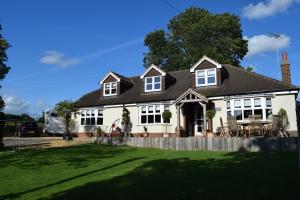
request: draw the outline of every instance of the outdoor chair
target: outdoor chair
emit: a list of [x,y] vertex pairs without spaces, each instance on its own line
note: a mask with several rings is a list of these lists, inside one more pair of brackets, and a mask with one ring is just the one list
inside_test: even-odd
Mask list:
[[227,119],[227,127],[228,125],[230,135],[234,133],[236,133],[236,136],[239,136],[240,131],[241,133],[241,129],[240,125],[238,125],[236,118],[232,116],[228,116]]
[[232,136],[230,135],[230,131],[228,127],[229,126],[224,126],[222,118],[220,116],[220,120],[221,130],[220,137],[228,137]]
[[288,136],[286,132],[286,127],[287,121],[284,117],[283,119],[278,115],[273,115],[272,118],[272,123],[267,125],[265,125],[265,131],[266,131],[268,135],[273,136],[281,137]]

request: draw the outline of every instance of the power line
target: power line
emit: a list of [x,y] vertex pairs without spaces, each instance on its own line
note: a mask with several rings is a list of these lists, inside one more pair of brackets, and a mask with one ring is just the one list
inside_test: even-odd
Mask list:
[[180,13],[181,11],[174,6],[169,2],[166,0],[162,0],[162,2],[163,2],[171,8],[177,12]]

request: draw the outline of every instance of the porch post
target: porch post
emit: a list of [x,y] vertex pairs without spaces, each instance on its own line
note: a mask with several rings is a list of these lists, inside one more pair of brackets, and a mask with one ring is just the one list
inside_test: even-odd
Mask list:
[[178,105],[176,106],[177,112],[177,131],[180,131],[180,106]]
[[205,134],[207,129],[206,120],[206,104],[201,103],[199,102],[203,109],[203,130]]

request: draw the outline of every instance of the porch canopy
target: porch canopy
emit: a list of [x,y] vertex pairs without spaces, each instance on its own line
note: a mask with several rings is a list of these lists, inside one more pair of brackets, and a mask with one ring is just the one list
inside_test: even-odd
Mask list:
[[186,103],[193,103],[195,102],[200,104],[203,109],[203,123],[204,131],[206,128],[206,104],[208,103],[208,99],[204,96],[198,93],[192,89],[190,88],[179,97],[176,99],[174,103],[175,103],[177,111],[177,131],[180,131],[180,110],[182,106]]

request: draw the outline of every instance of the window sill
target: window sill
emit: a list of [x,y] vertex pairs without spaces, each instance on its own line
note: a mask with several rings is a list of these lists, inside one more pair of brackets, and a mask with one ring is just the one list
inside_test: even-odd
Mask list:
[[202,87],[213,86],[217,86],[216,82],[215,84],[208,84],[200,85],[196,85],[196,87]]
[[147,90],[149,91],[145,90],[145,93],[157,92],[161,92],[161,88],[160,90]]
[[117,96],[117,94],[114,94],[110,95],[103,95],[103,97],[112,97]]
[[137,126],[150,126],[163,125],[172,126],[172,124],[170,123],[155,123],[151,124],[137,124]]

